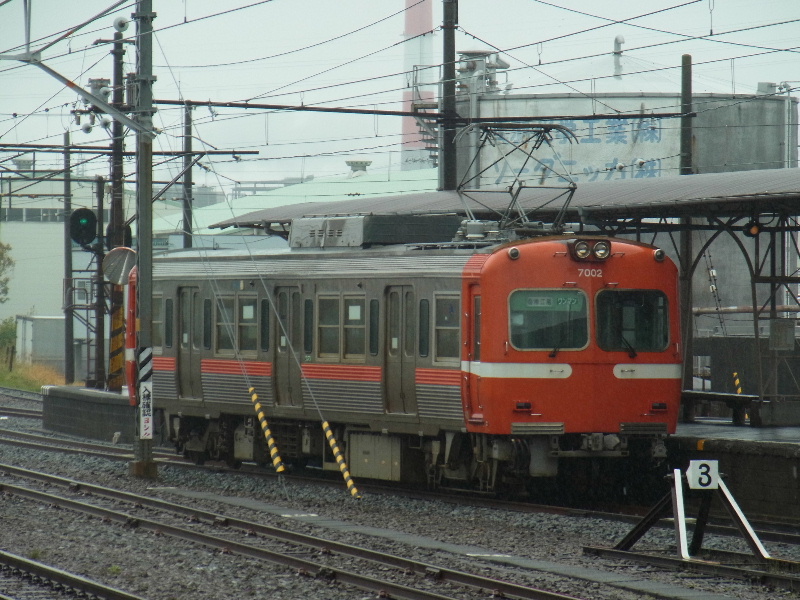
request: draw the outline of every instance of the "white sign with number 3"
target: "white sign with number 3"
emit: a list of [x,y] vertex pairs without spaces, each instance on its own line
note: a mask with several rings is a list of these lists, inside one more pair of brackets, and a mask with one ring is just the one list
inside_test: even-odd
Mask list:
[[686,472],[688,483],[690,489],[719,489],[719,473],[717,460],[693,460],[689,462],[689,467]]

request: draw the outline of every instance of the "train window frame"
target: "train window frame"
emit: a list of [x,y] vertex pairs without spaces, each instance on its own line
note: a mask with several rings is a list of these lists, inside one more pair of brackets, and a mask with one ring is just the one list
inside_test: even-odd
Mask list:
[[306,355],[311,356],[314,349],[313,345],[314,339],[314,303],[312,299],[304,299],[303,318],[303,341],[304,351]]
[[[255,355],[258,350],[258,300],[256,295],[252,295],[236,294],[236,335],[235,346],[239,352],[245,355]],[[247,308],[251,308],[251,313],[245,314]]]
[[[433,321],[433,351],[434,361],[440,363],[446,362],[453,363],[459,362],[461,357],[461,299],[459,294],[434,294]],[[447,303],[455,302],[454,322],[446,322],[447,316],[439,310]],[[444,348],[449,346],[455,350],[455,354],[443,354]],[[451,337],[455,339],[446,339]]]
[[419,316],[418,321],[419,325],[418,340],[418,353],[421,358],[427,358],[430,353],[430,344],[431,340],[430,329],[430,299],[424,298],[419,301]]
[[369,300],[369,331],[368,335],[369,339],[369,353],[373,356],[377,356],[380,350],[380,340],[379,336],[380,330],[380,301],[374,298]]
[[203,298],[203,348],[206,350],[210,350],[212,346],[213,318],[212,303],[211,298]]
[[[669,297],[662,290],[654,289],[615,288],[601,290],[595,295],[594,304],[595,319],[594,334],[597,347],[606,352],[624,352],[634,355],[638,353],[660,353],[665,351],[670,347],[671,333],[671,326]],[[601,298],[611,297],[615,294],[606,294],[606,292],[614,292],[618,296],[625,294],[647,294],[662,300],[664,304],[654,309],[661,314],[661,334],[663,338],[663,344],[656,346],[643,346],[638,343],[641,339],[644,328],[639,321],[628,327],[620,322],[619,341],[616,345],[608,343],[608,339],[601,330],[604,326],[607,313],[600,305]],[[619,317],[620,321],[630,318],[629,310],[626,315],[621,313]],[[632,332],[632,338],[624,335],[625,331]],[[653,340],[658,333],[652,332]]]
[[164,344],[165,335],[164,312],[164,299],[162,295],[154,295],[152,302],[152,345],[155,350],[165,347],[171,347]]
[[317,357],[325,359],[339,359],[341,351],[341,309],[342,303],[341,296],[327,294],[317,296],[317,325],[316,329],[317,349]]
[[341,346],[341,355],[343,359],[364,359],[366,355],[367,332],[366,295],[343,294],[341,325],[342,323]]
[[[215,354],[224,355],[231,355],[235,354],[236,342],[234,338],[236,331],[236,295],[221,295],[216,297],[215,306],[215,342],[214,344]],[[221,340],[228,340],[230,345],[223,347],[221,345]],[[227,303],[231,303],[229,313],[223,308]],[[222,320],[220,315],[228,317],[228,314],[230,320]]]
[[[507,328],[509,344],[516,350],[524,352],[542,352],[581,351],[587,348],[591,340],[592,323],[589,309],[590,305],[588,295],[582,288],[516,288],[507,295]],[[514,295],[525,292],[563,294],[573,293],[580,294],[583,300],[583,309],[585,322],[584,341],[583,345],[566,345],[567,340],[549,339],[547,344],[524,346],[519,343],[519,334],[514,331],[514,322],[515,318],[512,304]],[[536,334],[538,330],[532,330],[523,333],[532,336]],[[531,309],[531,313],[536,312]]]
[[264,298],[260,300],[259,327],[259,334],[260,338],[259,343],[259,350],[265,353],[269,351],[270,347],[270,337],[271,333],[270,322],[270,318],[271,312],[269,299]]

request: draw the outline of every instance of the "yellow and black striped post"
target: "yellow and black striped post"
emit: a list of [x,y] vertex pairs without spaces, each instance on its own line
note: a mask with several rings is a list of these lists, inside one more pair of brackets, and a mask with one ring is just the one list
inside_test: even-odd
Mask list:
[[737,395],[738,394],[742,394],[742,389],[739,377],[738,372],[733,372],[734,385],[736,390]]
[[276,472],[281,473],[285,471],[285,467],[282,462],[276,445],[261,405],[258,401],[258,396],[255,392],[255,388],[250,386],[249,391],[259,421],[266,440],[274,468]]
[[350,473],[331,430],[329,423],[325,420],[322,424],[323,430],[333,453],[344,479],[349,492],[355,499],[360,499],[361,497],[351,477]]

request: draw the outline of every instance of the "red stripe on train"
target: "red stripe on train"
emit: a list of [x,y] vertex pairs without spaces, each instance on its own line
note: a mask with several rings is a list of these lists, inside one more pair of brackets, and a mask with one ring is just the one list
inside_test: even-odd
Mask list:
[[153,369],[157,371],[176,371],[176,359],[172,357],[153,357],[152,361],[153,363]]
[[209,374],[218,374],[241,375],[245,374],[253,376],[272,376],[272,363],[267,362],[245,361],[226,360],[214,359],[203,359],[201,362],[201,372]]
[[303,364],[302,369],[303,375],[310,379],[320,379],[343,380],[357,381],[380,382],[382,378],[382,371],[381,367],[363,366],[339,365]]
[[458,386],[461,382],[461,371],[448,369],[421,369],[416,369],[416,384],[443,385]]

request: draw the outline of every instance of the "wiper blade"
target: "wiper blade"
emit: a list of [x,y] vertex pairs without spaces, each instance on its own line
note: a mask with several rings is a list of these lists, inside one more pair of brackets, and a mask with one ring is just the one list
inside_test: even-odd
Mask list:
[[625,346],[628,350],[629,358],[636,358],[637,353],[634,347],[627,339],[624,335],[621,335],[620,338]]

